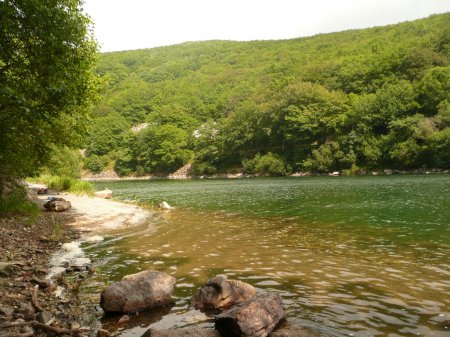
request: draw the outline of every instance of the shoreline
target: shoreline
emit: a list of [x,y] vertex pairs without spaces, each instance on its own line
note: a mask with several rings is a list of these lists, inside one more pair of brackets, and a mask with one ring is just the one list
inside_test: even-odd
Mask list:
[[[145,222],[152,215],[151,211],[139,206],[133,204],[129,204],[109,199],[105,199],[96,197],[80,196],[65,193],[58,195],[71,203],[71,207],[66,213],[73,215],[74,220],[67,225],[80,232],[96,232],[104,230],[112,230],[126,227],[139,225]],[[45,200],[47,196],[39,197]]]
[[[146,180],[195,180],[218,179],[248,179],[265,177],[267,178],[274,177],[276,176],[266,176],[254,174],[236,173],[226,173],[211,175],[194,176],[192,175],[157,175],[135,176],[128,176],[120,177],[114,172],[105,172],[91,176],[85,176],[80,179],[87,182],[119,181]],[[329,176],[333,177],[342,176],[384,176],[407,175],[424,175],[449,174],[450,170],[440,169],[427,169],[403,170],[383,169],[385,170],[380,170],[347,175],[340,171],[325,173],[297,172],[282,177],[286,178],[295,177],[324,177]]]
[[[97,332],[88,327],[82,327],[80,319],[82,311],[78,306],[77,289],[80,283],[94,271],[89,264],[81,265],[66,265],[59,267],[63,273],[52,275],[52,259],[66,247],[78,241],[85,234],[94,235],[107,231],[141,224],[149,219],[152,213],[144,208],[111,200],[62,193],[58,196],[71,202],[73,208],[64,212],[49,212],[44,210],[35,218],[22,214],[0,214],[0,241],[2,248],[0,254],[0,337],[21,336],[47,336],[52,334],[86,336]],[[46,199],[49,195],[39,196],[39,203]]]

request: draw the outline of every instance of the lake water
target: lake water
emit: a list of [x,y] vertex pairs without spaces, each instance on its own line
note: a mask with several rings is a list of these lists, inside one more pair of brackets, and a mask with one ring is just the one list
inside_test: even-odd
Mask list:
[[177,278],[174,306],[133,316],[124,330],[118,330],[117,317],[103,319],[102,324],[122,336],[140,336],[149,326],[157,328],[172,328],[196,325],[213,327],[213,319],[188,308],[189,297],[209,278],[220,273],[250,283],[258,289],[280,293],[286,305],[289,324],[304,327],[327,336],[450,336],[450,175],[413,176],[338,177],[272,178],[229,180],[199,180],[177,181],[162,180],[105,182],[96,183],[97,189],[111,188],[116,198],[154,206],[165,200],[176,209],[156,212],[148,224],[109,234],[103,243],[85,246],[86,253],[96,262],[97,273],[80,287],[80,300],[85,309],[84,321],[94,323],[94,305],[98,303],[98,293],[109,282],[119,280],[127,274],[150,268],[167,272]]

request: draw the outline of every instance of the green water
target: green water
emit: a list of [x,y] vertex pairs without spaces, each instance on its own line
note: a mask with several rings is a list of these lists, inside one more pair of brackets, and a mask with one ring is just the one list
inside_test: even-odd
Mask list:
[[[213,326],[211,318],[187,308],[189,297],[210,276],[222,274],[251,283],[258,289],[279,292],[286,303],[288,322],[328,336],[450,336],[450,175],[433,175],[427,176],[350,177],[329,177],[223,180],[155,181],[128,181],[96,183],[97,189],[111,188],[116,198],[155,206],[164,200],[176,208],[170,211],[157,211],[146,225],[113,234],[102,244],[85,248],[97,264],[99,273],[81,288],[82,301],[89,305],[97,300],[99,290],[109,281],[118,280],[125,274],[149,268],[161,270],[176,276],[175,305],[162,311],[135,316],[120,336],[138,336],[149,326],[157,328],[173,328],[193,325]],[[108,318],[102,323],[114,331],[116,318]]]

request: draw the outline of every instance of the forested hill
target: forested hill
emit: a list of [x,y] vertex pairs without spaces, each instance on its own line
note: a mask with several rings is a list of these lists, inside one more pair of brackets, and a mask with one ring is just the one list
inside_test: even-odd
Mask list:
[[241,42],[222,41],[190,42],[168,47],[102,54],[97,71],[107,81],[107,88],[95,111],[91,135],[87,141],[86,166],[96,173],[112,163],[120,175],[172,172],[191,161],[197,174],[208,174],[244,167],[247,172],[280,175],[295,171],[325,172],[345,169],[348,173],[385,168],[450,168],[450,13],[401,24],[289,40]]

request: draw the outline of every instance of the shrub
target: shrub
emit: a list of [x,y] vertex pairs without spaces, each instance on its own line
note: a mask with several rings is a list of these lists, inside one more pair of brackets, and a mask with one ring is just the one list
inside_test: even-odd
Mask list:
[[35,219],[39,213],[39,208],[37,204],[33,202],[27,197],[27,193],[25,187],[17,181],[12,178],[6,177],[0,177],[0,213],[26,213],[30,215],[32,219]]
[[46,175],[42,175],[34,178],[27,179],[32,182],[44,184],[48,186],[49,188],[61,191],[67,191],[79,195],[94,195],[95,190],[92,184],[88,182],[75,179],[69,177],[65,177]]
[[286,175],[290,172],[290,168],[284,161],[281,157],[270,152],[264,155],[257,154],[253,159],[247,159],[242,162],[244,169],[247,173],[258,174],[266,176],[282,176]]
[[104,168],[108,165],[110,160],[109,160],[108,156],[104,155],[105,156],[99,156],[95,154],[94,154],[85,158],[84,163],[84,167],[94,173],[98,173],[102,172]]

